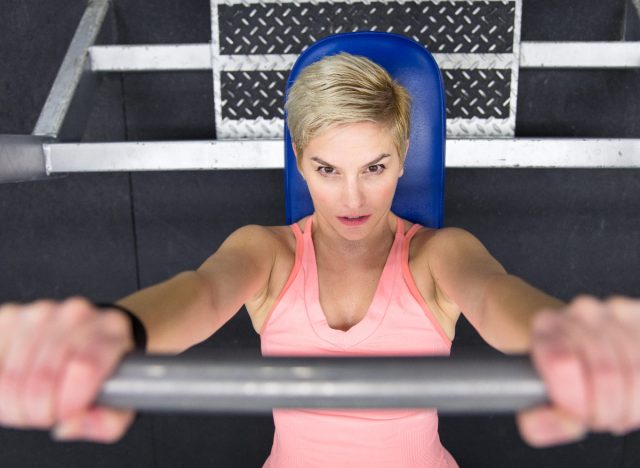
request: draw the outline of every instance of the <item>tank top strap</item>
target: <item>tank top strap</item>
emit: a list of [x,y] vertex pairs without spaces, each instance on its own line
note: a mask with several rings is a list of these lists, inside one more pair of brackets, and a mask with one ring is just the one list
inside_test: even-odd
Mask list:
[[403,219],[397,216],[396,217],[397,222],[396,225],[396,231],[395,233],[396,237],[399,236],[403,236],[404,234],[404,223]]
[[269,323],[273,312],[282,300],[296,278],[300,269],[304,252],[304,240],[303,233],[298,223],[295,223],[290,225],[291,230],[295,237],[296,242],[295,251],[294,264],[291,270],[284,286],[266,316],[260,331],[259,334],[263,335]]
[[424,226],[421,225],[416,223],[412,225],[406,233],[405,236],[405,242],[409,242],[414,235]]
[[302,245],[304,241],[304,234],[298,223],[295,223],[290,225],[290,227],[295,237],[296,241],[295,257],[298,258],[298,254],[302,252],[300,250],[302,247]]
[[[452,342],[442,327],[433,314],[419,291],[412,274],[409,265],[409,253],[411,240],[424,226],[415,223],[407,232],[403,241],[402,252],[402,272],[405,282],[410,292],[423,310],[428,319],[431,321],[435,329],[441,337],[447,348],[450,349]],[[433,235],[437,229],[426,228],[429,230],[429,235]]]
[[304,228],[300,227],[300,222],[303,220],[301,220],[296,223],[295,224],[299,230],[302,234],[305,241],[306,243],[307,239],[311,239],[312,231],[312,229],[313,215],[306,217],[306,222]]
[[[409,259],[409,255],[410,243],[413,238],[420,230],[424,228],[422,225],[416,223],[411,226],[404,235],[402,250],[402,259],[404,263],[407,263]],[[432,234],[437,231],[434,229],[427,228],[430,232]]]

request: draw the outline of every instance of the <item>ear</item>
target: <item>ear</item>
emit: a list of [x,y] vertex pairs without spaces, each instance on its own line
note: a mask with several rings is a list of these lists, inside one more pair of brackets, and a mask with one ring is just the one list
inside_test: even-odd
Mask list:
[[404,158],[402,158],[402,165],[399,177],[402,177],[404,173],[404,167],[408,153],[409,149],[410,140],[407,140],[407,143],[405,151]]
[[410,140],[407,140],[406,145],[406,147],[403,161],[407,159],[406,158],[408,154],[410,146]]
[[299,173],[303,179],[303,180],[307,181],[306,180],[300,166],[298,154],[296,146],[292,142],[292,149],[294,153],[296,161],[297,168]]

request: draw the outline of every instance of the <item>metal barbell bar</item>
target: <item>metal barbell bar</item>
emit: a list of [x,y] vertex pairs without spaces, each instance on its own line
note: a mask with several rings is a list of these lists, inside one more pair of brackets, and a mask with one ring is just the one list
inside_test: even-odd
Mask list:
[[145,411],[223,413],[264,413],[276,408],[436,408],[442,413],[494,413],[511,412],[546,401],[546,390],[528,357],[475,358],[465,357],[342,357],[338,358],[314,357],[255,357],[243,355],[210,355],[189,357],[143,355],[126,357],[114,375],[103,386],[97,402],[110,406],[130,408]]

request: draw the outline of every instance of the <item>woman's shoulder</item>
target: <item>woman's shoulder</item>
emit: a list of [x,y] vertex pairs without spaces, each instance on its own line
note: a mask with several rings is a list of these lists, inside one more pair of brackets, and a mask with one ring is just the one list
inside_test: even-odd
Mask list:
[[232,242],[235,244],[245,245],[249,248],[254,247],[264,250],[269,248],[279,250],[283,249],[295,252],[296,238],[291,226],[269,226],[253,224],[243,226],[237,229],[228,237],[226,242]]
[[456,249],[469,243],[477,240],[471,233],[462,228],[452,227],[437,228],[421,227],[412,238],[411,242],[410,253],[411,258],[420,257],[426,255],[432,255],[436,253],[444,253],[452,249]]

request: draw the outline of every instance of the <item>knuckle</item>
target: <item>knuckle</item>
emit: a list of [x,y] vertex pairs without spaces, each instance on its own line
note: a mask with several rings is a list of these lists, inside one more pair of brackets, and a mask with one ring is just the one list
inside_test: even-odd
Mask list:
[[90,302],[85,299],[81,297],[72,297],[66,299],[61,305],[62,310],[68,313],[72,313],[77,314],[83,317],[89,314],[94,306]]
[[34,369],[30,378],[26,385],[25,392],[27,397],[37,398],[49,395],[53,390],[55,380],[57,375],[55,371],[47,366]]
[[0,382],[0,387],[5,396],[8,394],[12,396],[15,394],[17,394],[16,389],[18,389],[22,380],[22,376],[20,371],[16,369],[12,368],[5,368],[2,374]]
[[26,406],[24,414],[26,423],[31,427],[42,429],[51,427],[55,423],[52,412],[48,408],[46,400],[44,403],[38,402]]
[[607,308],[610,310],[614,317],[622,321],[627,321],[640,320],[640,301],[621,296],[614,296],[606,300]]
[[595,297],[587,295],[580,295],[574,298],[570,304],[570,309],[574,315],[588,315],[593,313],[593,311],[600,307],[600,301],[595,298]]
[[571,301],[571,305],[582,306],[592,306],[598,304],[598,299],[591,295],[585,294],[579,294]]
[[0,310],[0,326],[6,326],[17,323],[23,314],[21,313],[25,310],[25,306],[13,303],[9,304],[5,304]]
[[103,324],[102,330],[109,334],[122,336],[123,335],[130,335],[130,323],[128,318],[124,316],[124,314],[115,310],[110,310],[101,314],[100,317]]
[[55,304],[49,301],[38,301],[31,306],[26,312],[25,314],[21,314],[24,319],[27,323],[36,325],[41,324],[49,320],[52,316],[55,308]]
[[19,406],[20,402],[18,397],[21,393],[19,390],[21,380],[15,372],[9,371],[4,371],[0,383],[0,419],[4,424],[15,427],[21,427],[22,422],[18,416],[19,414]]
[[40,299],[36,301],[35,301],[28,305],[29,308],[35,310],[45,309],[49,309],[53,308],[57,306],[57,304],[55,301],[47,299]]
[[86,298],[79,296],[73,296],[68,298],[63,301],[63,305],[71,307],[84,308],[88,308],[92,307],[92,305]]
[[92,310],[92,306],[89,302],[82,298],[71,298],[66,300],[61,304],[59,312],[64,320],[68,323],[74,325],[87,320],[94,312]]
[[620,372],[620,367],[615,361],[607,359],[599,359],[594,362],[593,369],[594,377],[599,381],[601,386],[611,387],[617,380],[619,376]]

